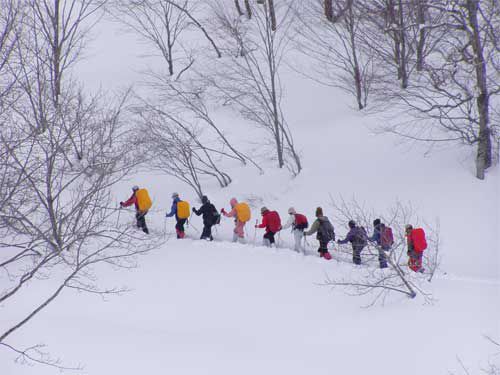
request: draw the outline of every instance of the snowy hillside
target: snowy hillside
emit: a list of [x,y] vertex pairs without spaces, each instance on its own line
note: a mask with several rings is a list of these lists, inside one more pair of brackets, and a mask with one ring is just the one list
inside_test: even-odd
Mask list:
[[[114,188],[116,203],[129,197],[132,184],[147,187],[155,203],[147,219],[153,236],[169,235],[168,241],[139,260],[139,268],[128,270],[99,270],[99,283],[125,285],[132,291],[103,300],[99,297],[67,290],[39,316],[13,338],[11,344],[23,347],[42,342],[67,365],[83,364],[85,375],[173,374],[180,375],[207,374],[385,374],[464,374],[460,361],[475,375],[492,364],[500,366],[498,350],[485,336],[500,340],[500,174],[496,166],[483,182],[473,178],[473,156],[469,149],[443,146],[430,150],[420,143],[405,143],[393,136],[375,134],[383,120],[374,115],[365,117],[352,107],[352,99],[341,90],[323,87],[286,68],[282,78],[285,94],[283,105],[305,169],[294,179],[287,170],[278,170],[268,156],[254,146],[265,142],[266,133],[256,130],[226,108],[217,108],[216,118],[230,140],[265,166],[264,175],[251,166],[227,165],[234,182],[224,189],[212,184],[205,192],[218,209],[227,208],[232,197],[251,202],[253,218],[247,226],[247,244],[231,244],[233,223],[224,217],[212,243],[198,240],[203,221],[194,215],[185,240],[174,239],[175,219],[164,219],[171,204],[171,192],[178,192],[196,207],[200,205],[193,190],[177,180],[144,166]],[[316,255],[317,241],[310,237],[307,257],[292,251],[293,235],[287,230],[280,235],[278,250],[261,247],[263,230],[254,231],[253,224],[264,204],[286,218],[290,205],[312,220],[317,206],[322,206],[326,216],[335,217],[331,199],[352,198],[384,217],[396,202],[411,203],[423,224],[440,222],[440,267],[432,283],[423,282],[434,301],[430,304],[421,294],[412,300],[398,293],[371,307],[372,296],[349,296],[342,287],[322,286],[329,278],[349,278],[361,271],[353,265],[349,254],[333,250],[333,260],[328,262]],[[81,79],[92,89],[118,91],[130,85],[140,85],[144,59],[137,57],[146,50],[133,36],[121,33],[115,24],[103,22],[80,70]],[[57,369],[44,366],[23,366],[14,362],[15,353],[0,350],[0,375],[46,375],[58,373]],[[14,322],[20,312],[0,305],[1,321]],[[134,231],[133,211],[122,211],[119,222]],[[343,238],[348,230],[346,222],[333,222],[338,237]],[[20,297],[29,299],[37,293],[36,287]],[[363,269],[374,267],[374,263],[362,265]],[[49,281],[38,288],[50,287]]]

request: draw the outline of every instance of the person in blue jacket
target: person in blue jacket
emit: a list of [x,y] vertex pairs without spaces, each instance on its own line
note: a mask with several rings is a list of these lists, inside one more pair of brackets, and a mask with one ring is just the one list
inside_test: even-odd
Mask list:
[[170,213],[166,214],[166,218],[173,217],[175,214],[176,220],[176,225],[175,227],[178,239],[181,239],[185,237],[185,231],[184,226],[187,221],[187,219],[180,219],[177,214],[177,205],[181,200],[178,193],[173,193],[172,196],[173,201],[172,204]]
[[384,228],[385,230],[385,225],[381,222],[378,218],[373,221],[374,231],[372,236],[367,239],[371,242],[376,243],[379,254],[379,262],[380,268],[388,268],[387,261],[387,256],[385,252],[390,250],[390,246],[384,245],[382,243],[382,235]]

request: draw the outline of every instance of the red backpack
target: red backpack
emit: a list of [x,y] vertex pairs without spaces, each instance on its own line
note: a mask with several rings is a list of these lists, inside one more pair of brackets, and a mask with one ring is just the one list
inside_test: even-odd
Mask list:
[[427,248],[427,244],[424,230],[421,228],[416,228],[411,231],[410,238],[413,244],[414,251],[417,252],[421,253],[422,252]]
[[281,220],[279,215],[276,211],[272,211],[268,213],[267,222],[267,226],[268,230],[274,233],[275,233],[281,230]]
[[384,226],[381,232],[380,243],[383,248],[390,248],[394,243],[394,239],[392,230],[390,227]]
[[309,225],[306,216],[305,216],[301,214],[295,214],[295,218],[294,227],[296,229],[300,229],[302,230],[308,228]]

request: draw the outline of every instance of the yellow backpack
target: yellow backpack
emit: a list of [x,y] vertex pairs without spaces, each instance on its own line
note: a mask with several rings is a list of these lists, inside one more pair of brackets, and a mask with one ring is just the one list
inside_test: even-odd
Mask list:
[[251,212],[250,208],[247,203],[243,202],[239,203],[235,206],[236,214],[238,221],[242,222],[246,222],[250,220],[251,216]]
[[181,219],[185,219],[189,218],[190,214],[190,206],[188,202],[186,201],[179,201],[177,204],[177,217]]
[[147,189],[142,188],[144,189],[139,189],[136,193],[136,197],[138,205],[139,210],[143,212],[148,211],[152,206],[152,201],[147,190]]

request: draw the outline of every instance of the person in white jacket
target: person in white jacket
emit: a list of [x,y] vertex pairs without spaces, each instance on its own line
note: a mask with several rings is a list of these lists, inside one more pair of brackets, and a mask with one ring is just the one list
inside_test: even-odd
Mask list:
[[282,230],[286,229],[291,227],[294,238],[295,243],[294,248],[295,251],[305,254],[305,249],[302,243],[304,230],[308,227],[308,223],[306,217],[301,214],[297,214],[297,213],[293,206],[288,209],[289,218],[286,223],[282,228]]

